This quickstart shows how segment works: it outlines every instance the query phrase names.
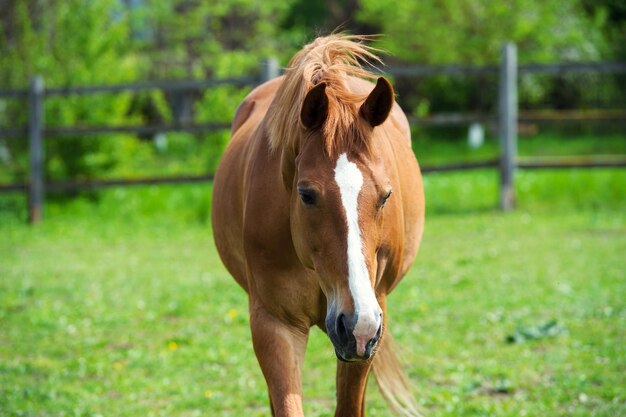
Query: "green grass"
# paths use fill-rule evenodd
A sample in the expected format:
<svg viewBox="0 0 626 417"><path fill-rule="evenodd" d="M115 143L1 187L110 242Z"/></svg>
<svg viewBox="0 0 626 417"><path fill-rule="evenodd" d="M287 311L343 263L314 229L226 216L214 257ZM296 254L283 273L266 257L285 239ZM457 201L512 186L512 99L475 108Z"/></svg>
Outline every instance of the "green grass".
<svg viewBox="0 0 626 417"><path fill-rule="evenodd" d="M44 223L34 228L24 224L23 197L16 195L0 195L0 416L268 416L266 389L251 348L245 294L226 273L215 252L207 219L210 205L209 186L193 185L110 189L91 197L49 201ZM428 214L422 249L411 272L390 298L391 329L403 354L417 396L430 416L626 416L626 169L525 172L518 173L518 211L504 214L494 210L497 199L497 177L494 171L428 175L425 180ZM319 330L312 331L304 372L305 410L307 416L332 416L334 394L334 355L329 341ZM368 390L368 416L390 416L373 383ZM557 322L547 332L541 327Z"/></svg>

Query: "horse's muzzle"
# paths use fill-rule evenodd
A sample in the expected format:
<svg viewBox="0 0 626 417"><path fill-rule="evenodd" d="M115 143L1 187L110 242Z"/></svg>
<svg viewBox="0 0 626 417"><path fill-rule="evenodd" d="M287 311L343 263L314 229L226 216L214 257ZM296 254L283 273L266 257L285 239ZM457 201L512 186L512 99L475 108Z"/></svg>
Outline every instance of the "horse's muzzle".
<svg viewBox="0 0 626 417"><path fill-rule="evenodd" d="M367 318L361 317L362 322L358 323L359 318L358 314L346 314L342 312L335 314L329 310L326 320L326 329L329 337L334 346L336 355L339 360L347 362L362 361L371 358L374 353L378 342L382 334L382 313L377 313ZM363 321L364 319L368 320L364 325Z"/></svg>

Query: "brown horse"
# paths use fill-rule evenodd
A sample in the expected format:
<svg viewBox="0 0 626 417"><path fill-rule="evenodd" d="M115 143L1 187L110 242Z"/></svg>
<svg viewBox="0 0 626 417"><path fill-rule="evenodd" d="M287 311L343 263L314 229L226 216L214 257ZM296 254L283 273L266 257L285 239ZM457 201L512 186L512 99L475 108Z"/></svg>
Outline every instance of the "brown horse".
<svg viewBox="0 0 626 417"><path fill-rule="evenodd" d="M408 121L395 101L391 85L381 76L375 85L364 80L377 78L359 64L378 60L372 48L365 45L363 37L336 34L313 41L293 57L284 75L255 88L239 106L232 125L232 139L215 174L212 219L215 241L221 257L230 273L249 295L250 322L254 349L268 386L273 416L302 416L302 366L310 327L317 325L328 334L338 359L336 384L337 396L336 416L363 416L366 382L372 368L384 396L393 409L403 415L417 415L415 404L387 334L386 296L407 272L417 253L424 221L424 199L420 171L411 147Z"/></svg>

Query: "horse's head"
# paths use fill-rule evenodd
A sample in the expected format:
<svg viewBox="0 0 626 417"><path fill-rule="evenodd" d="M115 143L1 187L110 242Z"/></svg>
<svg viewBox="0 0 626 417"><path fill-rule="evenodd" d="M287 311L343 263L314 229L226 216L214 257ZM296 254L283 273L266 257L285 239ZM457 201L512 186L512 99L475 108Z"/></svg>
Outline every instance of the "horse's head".
<svg viewBox="0 0 626 417"><path fill-rule="evenodd" d="M372 356L382 333L382 311L375 293L378 265L378 255L382 240L384 207L392 193L391 185L386 173L382 159L367 142L374 136L374 128L386 120L393 105L393 90L385 78L380 78L376 86L363 102L354 106L359 109L351 123L353 127L347 130L360 137L343 139L333 152L327 151L328 133L323 127L326 120L332 116L325 84L320 83L308 92L303 103L300 116L304 132L286 179L287 186L291 191L291 221L292 235L297 254L303 264L314 272L327 299L326 329L339 359L347 361L368 359Z"/></svg>

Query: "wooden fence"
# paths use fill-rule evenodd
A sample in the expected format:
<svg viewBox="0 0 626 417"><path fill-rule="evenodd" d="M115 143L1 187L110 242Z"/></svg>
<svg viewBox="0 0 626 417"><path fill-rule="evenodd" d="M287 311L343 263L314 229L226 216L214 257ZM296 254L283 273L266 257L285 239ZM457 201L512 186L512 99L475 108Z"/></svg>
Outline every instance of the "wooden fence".
<svg viewBox="0 0 626 417"><path fill-rule="evenodd" d="M497 75L499 80L498 113L495 117L471 114L442 114L421 118L409 117L411 122L426 125L467 125L475 121L492 121L497 123L500 139L500 158L476 162L422 167L423 173L486 168L498 168L500 172L500 207L504 210L512 210L515 205L514 173L517 168L537 169L543 168L599 167L626 166L626 156L578 158L571 157L525 160L517 159L517 126L519 121L534 121L554 119L567 120L626 120L626 111L608 112L581 111L565 113L561 112L539 112L518 114L517 86L519 73L559 74L564 73L626 73L626 63L581 63L546 65L517 65L516 45L510 43L503 46L500 65L490 66L388 67L386 73L393 76L413 76L424 77L436 75L464 76L482 74ZM176 122L168 124L136 126L45 127L43 116L44 101L46 97L101 93L136 92L156 89L168 92L180 92L201 91L220 85L253 86L278 76L280 71L277 59L270 58L261 63L260 76L228 79L138 83L117 85L56 88L45 88L42 77L34 77L28 90L0 90L0 98L27 98L29 111L28 127L0 127L0 135L29 136L29 180L24 183L0 184L0 191L26 191L28 195L28 210L30 223L41 222L45 191L66 191L116 186L211 181L213 174L134 179L99 179L79 181L46 182L44 178L44 141L46 137L115 133L153 134L171 131L206 132L230 128L229 122L219 123L186 123Z"/></svg>

